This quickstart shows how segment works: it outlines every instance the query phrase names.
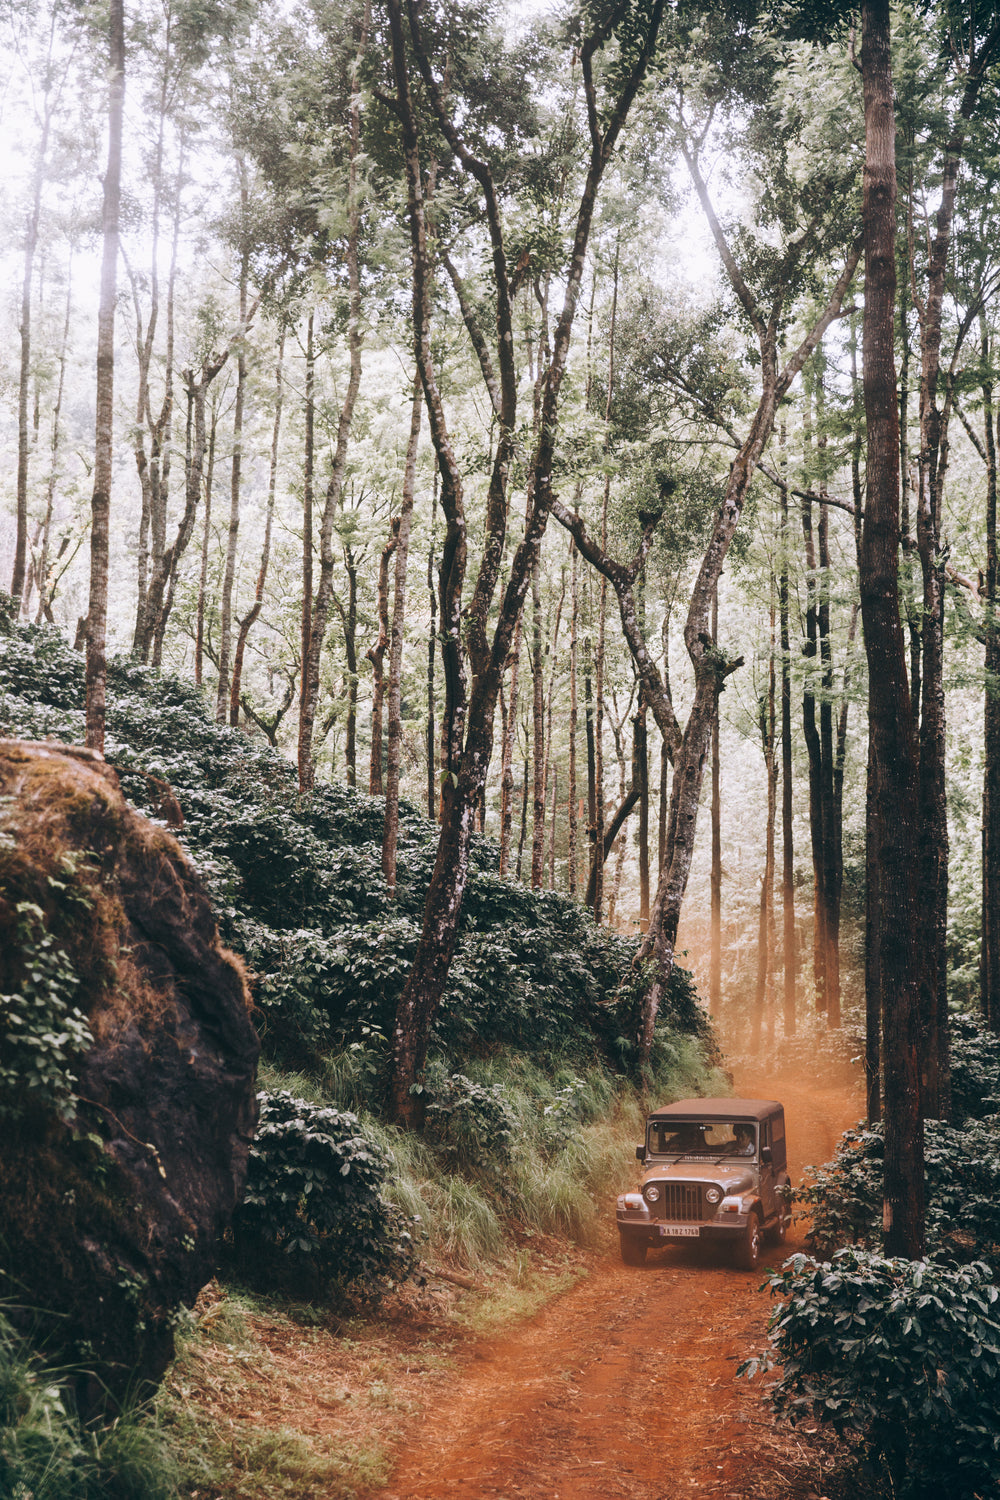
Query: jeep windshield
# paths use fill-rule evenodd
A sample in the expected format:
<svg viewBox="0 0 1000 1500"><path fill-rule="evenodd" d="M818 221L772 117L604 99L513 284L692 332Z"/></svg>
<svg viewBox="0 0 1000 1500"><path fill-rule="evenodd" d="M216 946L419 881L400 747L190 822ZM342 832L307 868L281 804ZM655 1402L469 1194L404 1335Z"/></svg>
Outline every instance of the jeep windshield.
<svg viewBox="0 0 1000 1500"><path fill-rule="evenodd" d="M650 1122L647 1134L647 1152L654 1156L713 1158L736 1156L752 1157L756 1155L757 1137L756 1125L746 1121L696 1120L673 1119Z"/></svg>

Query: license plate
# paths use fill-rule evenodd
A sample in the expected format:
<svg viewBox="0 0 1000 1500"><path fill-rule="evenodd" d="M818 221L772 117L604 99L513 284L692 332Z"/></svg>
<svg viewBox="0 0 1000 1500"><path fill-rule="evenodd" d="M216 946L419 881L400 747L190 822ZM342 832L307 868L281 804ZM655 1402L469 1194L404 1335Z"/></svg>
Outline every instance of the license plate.
<svg viewBox="0 0 1000 1500"><path fill-rule="evenodd" d="M682 1225L669 1225L665 1224L659 1226L659 1233L661 1237L698 1237L700 1233L700 1226Z"/></svg>

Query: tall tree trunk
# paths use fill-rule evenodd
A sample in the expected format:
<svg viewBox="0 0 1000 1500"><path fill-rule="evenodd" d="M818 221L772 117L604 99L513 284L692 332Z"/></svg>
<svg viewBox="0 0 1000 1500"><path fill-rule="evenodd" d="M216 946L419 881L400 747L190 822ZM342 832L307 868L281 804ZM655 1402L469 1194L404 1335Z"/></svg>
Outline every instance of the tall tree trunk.
<svg viewBox="0 0 1000 1500"><path fill-rule="evenodd" d="M640 902L639 917L639 930L642 935L648 930L650 898L649 830L649 780L646 705L643 699L634 722L633 737L635 774L638 779L639 811L638 841Z"/></svg>
<svg viewBox="0 0 1000 1500"><path fill-rule="evenodd" d="M208 564L211 532L212 500L219 403L213 391L211 415L207 439L207 454L204 479L204 513L200 562L196 630L195 657L195 682L199 687L202 683L206 636L205 623L208 590ZM187 394L189 411L188 432L192 431L191 414L196 399L192 385L187 383ZM186 468L190 480L192 469L192 453L188 453Z"/></svg>
<svg viewBox="0 0 1000 1500"><path fill-rule="evenodd" d="M67 269L66 304L60 348L56 396L53 408L49 454L49 469L46 487L46 506L41 535L41 549L37 571L38 590L39 594L36 623L41 624L43 619L52 621L51 607L54 596L55 580L50 578L51 531L54 511L55 494L60 472L60 458L62 438L61 417L65 388L65 380L68 357L72 309L72 256Z"/></svg>
<svg viewBox="0 0 1000 1500"><path fill-rule="evenodd" d="M536 563L532 576L532 649L531 658L532 676L533 792L531 889L541 889L543 883L544 843L546 804L546 771L547 767L544 706L544 659L542 637L542 609L539 579L539 569Z"/></svg>
<svg viewBox="0 0 1000 1500"><path fill-rule="evenodd" d="M990 1029L1000 1034L1000 622L997 617L998 591L997 498L997 431L993 423L1000 423L994 404L993 380L982 378L984 451L987 477L986 510L986 563L984 577L985 686L984 703L984 761L982 811L982 935L980 990L982 1012ZM982 369L989 372L991 353L985 318L981 318Z"/></svg>
<svg viewBox="0 0 1000 1500"><path fill-rule="evenodd" d="M789 603L789 560L790 536L787 485L781 484L781 563L779 575L779 620L781 659L782 900L783 924L783 1023L785 1037L793 1037L796 1032L796 1001L798 958L795 918L793 800L793 751L791 725L791 669ZM781 422L782 477L785 470L785 425Z"/></svg>
<svg viewBox="0 0 1000 1500"><path fill-rule="evenodd" d="M824 886L826 873L823 783L823 751L816 713L816 687L819 650L819 599L820 587L812 515L812 501L805 497L800 504L805 554L807 600L805 657L807 665L803 689L803 725L809 765L809 814L814 893L813 908L813 967L815 1008L819 1015L826 1018L827 1006L827 984L826 963L828 948L826 921L828 907ZM807 384L806 399L807 425L805 434L807 445L811 443L811 384Z"/></svg>
<svg viewBox="0 0 1000 1500"><path fill-rule="evenodd" d="M520 620L515 630L510 660L507 667L509 674L509 688L504 711L502 744L501 749L501 817L499 873L503 876L509 872L513 819L514 785L513 757L515 744L519 695L519 678L522 626Z"/></svg>
<svg viewBox="0 0 1000 1500"><path fill-rule="evenodd" d="M358 680L357 645L357 578L358 570L351 546L345 545L343 550L348 583L348 598L346 608L339 598L335 600L344 630L347 710L345 724L345 775L347 784L352 787L357 785L356 760Z"/></svg>
<svg viewBox="0 0 1000 1500"><path fill-rule="evenodd" d="M230 654L232 642L232 613L240 518L242 465L243 424L247 371L245 341L241 338L238 349L236 386L234 406L230 493L230 513L225 566L221 599L218 677L216 704L216 721L221 724L226 723L230 694ZM239 290L240 327L246 329L249 262L249 246L246 233L249 198L249 189L245 160L239 159L242 246L240 255Z"/></svg>
<svg viewBox="0 0 1000 1500"><path fill-rule="evenodd" d="M592 889L590 877L594 871L597 854L597 792L592 665L592 643L589 634L584 641L584 681L585 733L587 753L587 774L588 812L587 832L588 848L588 890ZM588 906L592 904L593 896L587 898Z"/></svg>
<svg viewBox="0 0 1000 1500"><path fill-rule="evenodd" d="M721 896L722 878L721 837L721 766L720 717L717 704L711 727L711 841L709 1013L717 1018L721 1015L722 939ZM712 599L711 630L713 643L718 643L718 586L717 581ZM665 846L661 849L659 869L663 868L666 851Z"/></svg>
<svg viewBox="0 0 1000 1500"><path fill-rule="evenodd" d="M378 638L365 654L372 664L373 672L369 769L369 795L384 796L382 767L383 751L383 712L385 692L384 659L389 646L389 564L398 544L400 517L392 517L389 536L380 553L377 589Z"/></svg>
<svg viewBox="0 0 1000 1500"><path fill-rule="evenodd" d="M41 132L36 151L31 205L26 222L19 331L20 339L20 359L18 397L18 449L16 483L16 518L15 551L10 594L19 607L23 607L27 560L29 457L30 453L29 402L32 339L31 328L32 297L35 259L38 244L42 194L46 171L46 160L55 102L53 96L54 74L52 59L56 22L53 10L48 54L44 70Z"/></svg>
<svg viewBox="0 0 1000 1500"><path fill-rule="evenodd" d="M125 81L124 0L109 0L109 139L102 214L103 244L98 325L94 481L92 498L90 590L86 632L86 745L103 753L106 703L106 640L110 502L112 478L114 427L114 324L116 299L123 113Z"/></svg>
<svg viewBox="0 0 1000 1500"><path fill-rule="evenodd" d="M774 942L773 897L774 886L777 773L776 750L774 637L775 631L774 580L772 575L771 644L768 669L768 691L760 701L759 723L765 770L767 794L767 813L765 833L765 865L760 894L758 931L758 959L752 1020L751 1048L755 1052L759 1051L767 1001L773 998L772 977ZM767 1010L768 1030L773 1035L773 1003Z"/></svg>
<svg viewBox="0 0 1000 1500"><path fill-rule="evenodd" d="M578 575L578 556L574 541L570 540L571 570L571 600L569 674L570 701L568 731L568 825L567 888L571 899L575 899L577 892L577 860L578 826L577 787L578 673L579 580Z"/></svg>
<svg viewBox="0 0 1000 1500"><path fill-rule="evenodd" d="M818 618L818 630L823 689L820 708L821 783L823 848L823 880L822 884L824 950L825 1012L828 1027L839 1028L841 1019L839 940L840 936L840 883L838 873L842 837L837 818L834 792L835 764L833 721L833 671L830 632L830 587L831 565L829 546L829 507L825 503L820 506L818 534L820 568ZM820 494L826 494L826 482L824 478Z"/></svg>
<svg viewBox="0 0 1000 1500"><path fill-rule="evenodd" d="M357 55L353 63L349 128L348 223L345 255L349 284L347 329L350 371L345 395L341 406L335 448L320 527L320 574L304 638L298 743L299 792L306 795L313 790L315 770L311 747L320 687L320 663L333 593L334 558L333 539L335 517L340 505L347 465L347 456L361 376L362 329L359 254L361 222L361 188L359 176L361 99L358 80L368 41L370 10L366 0ZM352 678L355 704L357 687L356 666Z"/></svg>
<svg viewBox="0 0 1000 1500"><path fill-rule="evenodd" d="M427 817L432 821L437 819L439 802L437 781L435 710L435 669L437 630L437 596L434 584L434 547L438 476L435 470L432 491L431 534L426 575L429 598L430 626L429 630L426 674L427 706L426 756L427 768Z"/></svg>
<svg viewBox="0 0 1000 1500"><path fill-rule="evenodd" d="M553 708L558 660L558 642L566 591L566 570L563 566L560 576L560 590L555 617L547 647L550 658L549 678L545 704L545 787L551 777L553 789L549 830L549 888L554 889L554 873L557 803L555 792L558 779L554 763L553 732Z"/></svg>
<svg viewBox="0 0 1000 1500"><path fill-rule="evenodd" d="M275 375L274 417L272 429L264 539L253 604L240 623L234 657L230 698L230 726L236 727L239 721L244 655L249 634L260 615L268 573L276 496L280 430L283 404L283 368L286 327L283 322L280 330Z"/></svg>
<svg viewBox="0 0 1000 1500"><path fill-rule="evenodd" d="M604 680L607 604L607 580L602 574L599 588L597 648L594 659L594 718L595 834L594 843L595 873L593 907L595 920L600 922L603 902L603 854L605 823L604 753ZM608 342L607 389L604 415L605 431L602 448L606 466L610 445L610 425L616 374L616 353L615 344L619 274L620 231L616 239L613 269L612 302ZM603 489L601 515L601 548L607 552L609 502L610 496L610 467L606 468Z"/></svg>
<svg viewBox="0 0 1000 1500"><path fill-rule="evenodd" d="M315 436L315 311L311 308L307 320L305 359L303 483L302 599L301 608L301 670L298 754L299 792L313 784L311 730L308 744L303 744L302 716L307 690L306 680L307 662L310 656L313 606Z"/></svg>
<svg viewBox="0 0 1000 1500"><path fill-rule="evenodd" d="M860 558L860 590L869 678L868 858L870 943L874 957L868 976L877 986L883 1033L883 1101L885 1128L883 1223L886 1253L918 1259L924 1250L923 1128L919 1077L921 965L917 921L917 762L898 595L899 502L898 421L894 359L895 248L895 135L888 0L862 0L862 66L866 135L863 215L865 247L864 350L863 378L868 441L868 486Z"/></svg>
<svg viewBox="0 0 1000 1500"><path fill-rule="evenodd" d="M416 484L416 463L422 415L422 392L418 375L414 381L411 409L411 421L406 454L395 568L393 613L389 663L386 809L382 855L382 868L390 898L394 897L396 882L396 855L398 840L400 771L402 742L402 664L403 660L407 566Z"/></svg>

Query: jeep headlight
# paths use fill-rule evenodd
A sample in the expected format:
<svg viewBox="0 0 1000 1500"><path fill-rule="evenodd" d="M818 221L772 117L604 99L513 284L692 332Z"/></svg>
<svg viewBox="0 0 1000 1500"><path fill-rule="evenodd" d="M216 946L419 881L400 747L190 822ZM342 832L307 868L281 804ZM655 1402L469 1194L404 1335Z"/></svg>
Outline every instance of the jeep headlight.
<svg viewBox="0 0 1000 1500"><path fill-rule="evenodd" d="M722 1196L721 1190L716 1187L711 1187L706 1190L705 1197L706 1201L713 1206L719 1203Z"/></svg>
<svg viewBox="0 0 1000 1500"><path fill-rule="evenodd" d="M644 1195L647 1201L651 1203L658 1202L660 1195L660 1189L656 1184L650 1184L644 1191Z"/></svg>

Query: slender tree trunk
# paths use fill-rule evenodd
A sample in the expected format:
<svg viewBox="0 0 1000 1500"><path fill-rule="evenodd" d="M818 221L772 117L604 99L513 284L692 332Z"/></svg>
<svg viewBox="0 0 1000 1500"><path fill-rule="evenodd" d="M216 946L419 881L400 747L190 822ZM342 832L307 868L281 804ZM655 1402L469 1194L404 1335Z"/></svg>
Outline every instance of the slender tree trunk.
<svg viewBox="0 0 1000 1500"><path fill-rule="evenodd" d="M639 928L641 935L648 931L650 899L649 830L649 782L646 705L643 699L634 722L633 737L635 774L638 780L639 806L638 844L640 901Z"/></svg>
<svg viewBox="0 0 1000 1500"><path fill-rule="evenodd" d="M711 728L711 838L709 1011L712 1016L719 1017L721 1013L722 939L721 897L722 877L721 840L721 772L720 717L717 704ZM716 581L712 600L711 623L712 641L718 645L718 585ZM665 847L661 852L659 869L663 869Z"/></svg>
<svg viewBox="0 0 1000 1500"><path fill-rule="evenodd" d="M758 958L752 1021L751 1050L759 1051L768 995L773 993L771 982L774 943L773 922L773 904L777 789L776 748L774 640L775 612L772 602L771 619L771 648L768 671L768 693L760 702L760 729L767 789L767 815L765 833L765 865L760 894L758 931ZM772 600L774 591L774 580L772 575Z"/></svg>
<svg viewBox="0 0 1000 1500"><path fill-rule="evenodd" d="M567 888L571 899L575 899L577 892L577 854L578 832L577 781L578 686L577 682L578 662L579 593L578 556L574 541L570 540L571 570L571 608L569 670L569 683L570 701L568 731L568 827Z"/></svg>
<svg viewBox="0 0 1000 1500"><path fill-rule="evenodd" d="M515 876L517 881L521 881L523 857L526 840L530 758L526 753L523 763L519 836L516 859ZM525 732L525 741L527 737Z"/></svg>
<svg viewBox="0 0 1000 1500"><path fill-rule="evenodd" d="M46 507L41 536L41 549L37 574L39 599L35 623L41 624L43 619L51 621L51 607L54 596L55 581L49 578L51 535L56 488L59 480L62 436L61 421L72 314L72 257L67 270L66 303L59 358L59 369L55 402L53 408L49 455L49 470L46 488Z"/></svg>
<svg viewBox="0 0 1000 1500"><path fill-rule="evenodd" d="M798 961L795 916L793 804L793 753L791 723L791 665L789 609L789 559L790 537L787 486L781 485L781 564L779 576L779 620L781 655L781 768L782 790L782 900L783 922L783 1021L785 1037L793 1037L796 1032L796 998ZM785 464L785 426L783 421L780 430L783 475Z"/></svg>
<svg viewBox="0 0 1000 1500"><path fill-rule="evenodd" d="M362 308L359 254L361 223L361 186L359 178L361 96L358 85L361 64L367 49L370 13L366 2L357 54L352 69L348 182L348 225L345 255L348 273L349 299L347 327L350 373L339 417L336 443L320 527L320 575L304 640L298 744L299 786L302 795L313 791L315 771L312 750L313 732L319 697L321 657L333 593L334 556L333 547L334 520L340 504L346 474L348 450L361 377L362 329L361 312ZM349 730L351 705L356 705L357 680L355 664L349 689ZM355 775L352 743L348 777Z"/></svg>
<svg viewBox="0 0 1000 1500"><path fill-rule="evenodd" d="M828 908L824 885L826 875L823 782L823 754L821 737L817 723L815 691L819 653L819 582L811 499L802 499L801 513L805 555L807 600L805 657L807 662L803 691L803 724L809 764L809 814L813 877L813 956L814 1000L817 1013L826 1019L827 1007L827 983L826 962L828 951L826 920ZM806 401L808 415L812 394L811 386L807 385ZM805 430L807 447L811 442L811 421Z"/></svg>
<svg viewBox="0 0 1000 1500"><path fill-rule="evenodd" d="M208 588L208 562L211 531L212 499L218 416L218 400L213 392L211 416L208 432L204 487L204 509L197 609L195 661L195 682L199 687L202 683L205 648L205 622ZM187 393L189 412L193 409L196 394L189 383ZM187 472L190 480L193 465L192 454L187 455ZM188 429L192 425L189 414Z"/></svg>
<svg viewBox="0 0 1000 1500"><path fill-rule="evenodd" d="M234 659L230 700L230 724L234 727L238 726L245 649L250 631L260 615L268 573L276 495L280 432L283 402L283 366L286 329L284 323L280 330L275 377L274 417L272 430L264 540L253 605L240 622Z"/></svg>
<svg viewBox="0 0 1000 1500"><path fill-rule="evenodd" d="M347 684L346 682L347 710L345 728L345 773L347 784L352 787L357 785L356 762L358 677L357 648L357 566L350 545L345 545L344 554L348 583L348 601L345 609L340 599L336 600L344 631Z"/></svg>
<svg viewBox="0 0 1000 1500"><path fill-rule="evenodd" d="M98 327L94 481L92 500L90 589L86 633L86 744L93 749L103 753L106 699L106 640L110 509L114 431L114 326L116 298L123 112L125 81L124 0L109 0L109 140L102 215L103 244Z"/></svg>
<svg viewBox="0 0 1000 1500"><path fill-rule="evenodd" d="M29 461L30 452L29 405L32 336L31 331L32 296L35 258L38 244L42 193L46 172L46 160L54 106L52 56L55 26L55 12L53 15L48 56L45 67L41 134L38 143L33 178L31 207L26 222L19 331L20 337L20 360L18 398L18 451L16 481L16 519L15 550L10 596L23 607L27 558Z"/></svg>
<svg viewBox="0 0 1000 1500"><path fill-rule="evenodd" d="M435 665L437 630L437 595L434 586L434 544L438 477L435 471L432 494L431 536L426 575L429 598L430 628L429 632L426 676L427 698L427 727L426 742L427 764L427 815L430 821L437 820L439 804L435 756L436 744L435 711Z"/></svg>
<svg viewBox="0 0 1000 1500"><path fill-rule="evenodd" d="M369 770L369 795L384 796L382 767L383 751L383 711L385 691L384 658L389 646L389 564L398 544L399 517L392 517L388 538L380 553L377 589L378 638L366 653L373 666L373 683L371 719Z"/></svg>
<svg viewBox="0 0 1000 1500"><path fill-rule="evenodd" d="M899 504L898 423L894 358L895 246L895 135L888 0L862 0L862 66L866 131L864 194L865 277L863 378L868 439L868 486L860 561L860 589L869 677L869 835L875 846L867 867L872 889L868 912L876 931L868 933L876 961L868 976L877 983L883 1033L883 1093L885 1133L883 1229L887 1254L918 1259L924 1250L923 1130L919 1073L921 968L917 922L917 764L898 595Z"/></svg>
<svg viewBox="0 0 1000 1500"><path fill-rule="evenodd" d="M233 425L233 448L231 464L230 511L226 558L221 599L218 680L216 703L216 721L221 724L226 722L230 693L230 661L233 599L240 518L243 428L247 367L244 342L241 338L238 353ZM240 324L243 330L247 325L247 300L249 264L249 248L246 237L249 190L245 161L240 157L239 164L242 236L244 241L240 259L239 286Z"/></svg>
<svg viewBox="0 0 1000 1500"><path fill-rule="evenodd" d="M587 826L588 852L588 891L596 889L595 863L597 858L597 788L595 742L595 723L592 681L592 644L589 635L584 640L584 681L585 727L587 758L588 821ZM594 895L588 895L587 906L592 905Z"/></svg>
<svg viewBox="0 0 1000 1500"><path fill-rule="evenodd" d="M400 771L402 742L402 671L404 640L407 565L416 485L416 464L422 415L422 392L418 375L414 381L411 409L411 421L406 454L395 568L393 610L389 662L386 808L382 856L382 868L390 898L394 896L396 883L396 855L398 840Z"/></svg>
<svg viewBox="0 0 1000 1500"><path fill-rule="evenodd" d="M840 885L838 872L841 831L837 825L834 791L835 765L833 723L833 672L830 633L830 610L829 599L831 568L829 545L829 507L821 504L818 532L820 566L818 628L823 690L820 708L821 784L823 847L823 931L825 946L823 959L825 1012L828 1027L839 1028L841 1020L839 944L840 938ZM825 493L825 481L821 493Z"/></svg>
<svg viewBox="0 0 1000 1500"><path fill-rule="evenodd" d="M547 763L545 741L544 689L544 660L542 638L542 611L538 565L532 574L532 718L533 740L533 796L531 886L535 890L541 889L543 883L544 845L546 802L546 773Z"/></svg>
<svg viewBox="0 0 1000 1500"><path fill-rule="evenodd" d="M993 381L983 378L983 428L987 481L986 508L986 563L984 579L984 618L986 682L984 708L984 768L982 814L982 939L980 978L981 1008L989 1028L1000 1034L1000 624L997 617L998 556L997 535L997 444ZM984 318L980 321L984 372L990 369L991 350Z"/></svg>
<svg viewBox="0 0 1000 1500"><path fill-rule="evenodd" d="M307 692L306 674L311 652L311 640L313 609L314 493L315 463L315 312L311 308L307 322L305 361L303 484L302 604L301 609L301 669L298 768L300 793L311 786L313 778L311 728L308 744L303 744L302 719Z"/></svg>

